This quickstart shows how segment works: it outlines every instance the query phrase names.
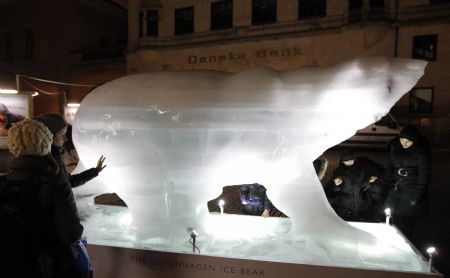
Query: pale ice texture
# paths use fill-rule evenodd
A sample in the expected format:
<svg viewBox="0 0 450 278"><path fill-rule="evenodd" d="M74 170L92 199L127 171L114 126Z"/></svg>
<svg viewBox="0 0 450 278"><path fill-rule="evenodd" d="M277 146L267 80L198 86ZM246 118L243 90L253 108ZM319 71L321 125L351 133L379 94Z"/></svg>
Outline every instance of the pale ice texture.
<svg viewBox="0 0 450 278"><path fill-rule="evenodd" d="M305 262L389 268L396 264L386 257L380 246L390 255L399 254L401 247L387 244L379 238L343 221L337 217L329 205L311 162L327 149L352 136L357 130L370 124L389 111L399 98L411 89L423 74L426 63L418 60L366 57L326 68L315 67L281 71L264 68L258 68L236 73L204 71L154 72L128 76L109 82L90 93L81 104L74 121L74 141L83 165L93 165L101 154L106 156L108 165L99 177L110 190L117 193L128 205L132 216L134 231L133 241L135 246L171 251L184 250L178 242L189 237L187 228L195 228L199 234L198 240L206 254L252 258L265 260ZM290 218L286 219L210 214L206 202L221 195L223 186L256 182L266 185L269 199ZM423 270L422 261L411 255L403 263L412 270Z"/></svg>

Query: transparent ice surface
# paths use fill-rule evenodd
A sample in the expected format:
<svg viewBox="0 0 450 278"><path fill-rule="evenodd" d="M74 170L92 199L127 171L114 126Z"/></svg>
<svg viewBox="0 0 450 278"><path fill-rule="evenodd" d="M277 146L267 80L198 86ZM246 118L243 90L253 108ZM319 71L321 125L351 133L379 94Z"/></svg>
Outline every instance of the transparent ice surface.
<svg viewBox="0 0 450 278"><path fill-rule="evenodd" d="M257 68L234 74L214 71L154 72L127 76L108 83L92 91L81 104L74 121L74 141L83 165L93 165L101 154L106 156L108 165L99 177L110 190L117 193L129 206L133 230L133 246L171 251L184 251L188 228L195 228L199 233L198 240L206 254L267 260L402 269L425 270L424 262L412 252L410 247L400 247L391 241L387 242L357 225L350 225L337 217L327 202L311 162L327 149L352 136L357 130L375 121L388 112L398 99L412 88L423 74L426 63L418 60L366 57L326 68L303 68L294 70L280 71L264 68ZM284 219L231 215L217 215L208 213L207 202L221 194L223 186L256 182L264 184L272 203L291 218ZM407 260L387 257L407 253ZM96 239L111 237L109 228ZM95 218L95 209L91 211L87 219ZM97 226L101 221L87 222Z"/></svg>

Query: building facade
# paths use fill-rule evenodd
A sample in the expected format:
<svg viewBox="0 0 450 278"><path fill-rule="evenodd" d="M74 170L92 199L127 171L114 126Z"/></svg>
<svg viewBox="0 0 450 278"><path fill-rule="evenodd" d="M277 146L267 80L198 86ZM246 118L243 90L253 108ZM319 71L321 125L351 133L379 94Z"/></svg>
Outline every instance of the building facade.
<svg viewBox="0 0 450 278"><path fill-rule="evenodd" d="M67 102L80 102L94 86L75 86L63 84L98 85L126 74L125 50L127 42L127 10L111 1L99 0L8 0L0 2L0 71L14 81L16 73L22 76L19 80L19 89L23 91L36 91L40 94L33 98L34 115L51 112L62 113ZM38 81L24 76L36 77L40 79L59 82L62 84Z"/></svg>
<svg viewBox="0 0 450 278"><path fill-rule="evenodd" d="M425 74L414 89L400 100L391 112L404 124L412 123L420 126L434 144L440 145L449 143L450 83L450 1L446 0L255 0L207 0L203 1L181 0L166 1L150 0L129 0L128 5L128 34L127 67L128 73L165 70L201 70L205 69L235 72L258 66L270 67L278 70L309 66L327 66L361 56L379 56L422 59L429 61Z"/></svg>

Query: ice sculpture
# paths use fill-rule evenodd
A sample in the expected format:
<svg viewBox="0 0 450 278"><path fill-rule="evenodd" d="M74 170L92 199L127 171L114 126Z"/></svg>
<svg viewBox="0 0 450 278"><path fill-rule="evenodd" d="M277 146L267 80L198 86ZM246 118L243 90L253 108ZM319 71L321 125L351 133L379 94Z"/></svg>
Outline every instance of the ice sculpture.
<svg viewBox="0 0 450 278"><path fill-rule="evenodd" d="M120 195L130 207L134 224L141 232L142 237L165 239L169 242L190 227L194 227L202 234L219 234L245 237L256 233L255 226L269 233L290 233L305 238L320 239L329 256L336 256L344 260L358 260L360 255L350 252L357 246L376 244L369 235L347 224L336 216L328 204L311 162L326 150L353 135L357 129L367 126L389 111L398 99L412 88L423 74L426 63L418 60L366 57L326 68L315 67L281 71L264 68L258 68L236 73L205 71L154 72L127 76L108 83L96 89L85 98L77 113L74 124L74 140L81 159L85 165L92 165L101 154L107 156L108 166L100 177L109 188ZM255 217L242 221L242 216L222 218L208 213L207 201L219 195L223 186L254 182L264 184L273 203L290 217L292 226L282 230L270 225L271 220Z"/></svg>

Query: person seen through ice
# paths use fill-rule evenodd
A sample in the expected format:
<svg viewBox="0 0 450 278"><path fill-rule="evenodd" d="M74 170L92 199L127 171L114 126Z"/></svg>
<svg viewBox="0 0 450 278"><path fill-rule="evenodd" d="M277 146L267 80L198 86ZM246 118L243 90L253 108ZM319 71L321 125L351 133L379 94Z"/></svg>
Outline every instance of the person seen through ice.
<svg viewBox="0 0 450 278"><path fill-rule="evenodd" d="M244 209L247 215L255 215L257 216L260 215L265 217L269 217L270 210L272 209L272 204L268 198L266 193L266 189L263 185L256 183L251 184L246 184L240 185L240 196L241 202L244 206Z"/></svg>
<svg viewBox="0 0 450 278"><path fill-rule="evenodd" d="M44 124L34 120L26 119L13 125L9 130L8 139L9 151L14 157L10 163L10 169L3 182L10 186L16 185L24 188L20 191L27 192L29 208L25 210L27 221L17 221L28 227L20 227L16 225L8 225L9 228L17 226L17 231L12 231L3 227L0 232L4 241L2 248L3 257L1 271L2 277L86 277L75 269L74 260L70 247L79 240L83 232L83 227L80 223L78 211L71 188L62 170L51 154L52 134ZM11 235L4 235L10 231Z"/></svg>
<svg viewBox="0 0 450 278"><path fill-rule="evenodd" d="M320 181L321 181L324 179L328 166L328 160L324 157L319 157L313 161L313 165L316 173Z"/></svg>
<svg viewBox="0 0 450 278"><path fill-rule="evenodd" d="M350 221L357 221L366 220L362 217L368 213L363 210L363 196L362 192L369 190L370 187L374 187L374 183L378 180L383 171L382 167L367 157L356 157L353 151L346 149L341 151L340 156L340 165L334 170L332 180L328 185L327 190L335 194L333 196L334 199L333 206L336 212L343 220Z"/></svg>
<svg viewBox="0 0 450 278"><path fill-rule="evenodd" d="M427 212L427 192L431 177L431 153L427 139L413 126L409 125L404 128L400 133L390 144L390 154L391 162L387 170L386 177L389 182L389 189L387 198L385 203L385 207L390 208L395 225L403 232L405 236L411 239L412 234L414 230L416 217L424 216Z"/></svg>
<svg viewBox="0 0 450 278"><path fill-rule="evenodd" d="M64 145L67 140L66 135L68 125L63 116L59 114L50 113L48 114L41 115L35 118L37 121L41 122L52 132L53 136L53 140L52 149L51 153L57 162L59 166L64 173L68 179L72 188L80 186L84 184L90 180L96 177L107 165L104 165L105 157L102 155L98 160L96 167L93 167L78 174L70 175L65 165L62 157L64 150Z"/></svg>

